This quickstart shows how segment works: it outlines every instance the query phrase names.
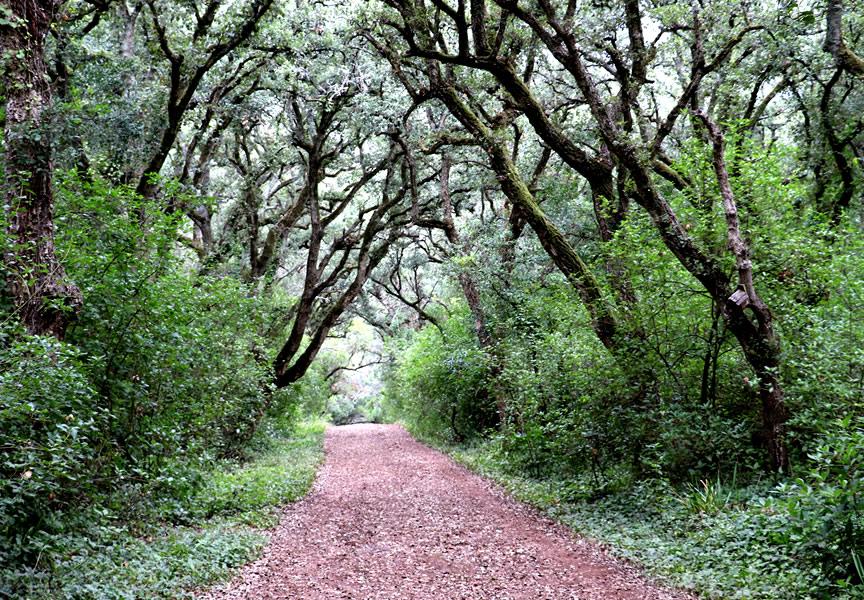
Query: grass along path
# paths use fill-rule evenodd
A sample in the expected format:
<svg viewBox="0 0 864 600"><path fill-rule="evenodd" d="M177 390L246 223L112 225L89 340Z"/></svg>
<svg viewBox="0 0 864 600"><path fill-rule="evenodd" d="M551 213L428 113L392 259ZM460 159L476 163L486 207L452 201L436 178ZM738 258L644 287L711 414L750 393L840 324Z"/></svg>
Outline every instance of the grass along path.
<svg viewBox="0 0 864 600"><path fill-rule="evenodd" d="M634 561L651 574L670 584L696 592L703 598L730 600L834 600L863 598L854 591L831 590L819 571L802 563L781 540L790 534L788 520L771 483L739 488L713 480L685 488L674 488L662 480L648 481L593 499L591 481L565 481L548 478L539 479L516 474L494 442L465 447L440 445L433 443L466 467L498 483L517 499L532 505L580 534L602 542L613 555Z"/></svg>
<svg viewBox="0 0 864 600"><path fill-rule="evenodd" d="M15 597L36 600L141 600L195 598L193 590L228 578L237 568L259 556L269 537L262 529L276 525L281 507L304 496L310 488L323 458L323 422L305 422L282 428L272 428L265 437L258 452L243 463L219 462L196 494L165 509L188 523L182 526L163 523L125 523L108 515L85 536L64 538L64 558L26 573L7 573L0 577L0 598L4 585L16 585Z"/></svg>

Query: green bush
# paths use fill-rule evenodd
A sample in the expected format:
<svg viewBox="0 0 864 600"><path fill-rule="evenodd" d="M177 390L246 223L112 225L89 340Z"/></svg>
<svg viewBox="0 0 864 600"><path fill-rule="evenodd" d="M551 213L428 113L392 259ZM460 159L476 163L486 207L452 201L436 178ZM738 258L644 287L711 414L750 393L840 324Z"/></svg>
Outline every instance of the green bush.
<svg viewBox="0 0 864 600"><path fill-rule="evenodd" d="M269 445L250 461L218 472L210 476L189 502L193 511L207 518L217 515L229 515L247 511L254 511L268 507L282 505L296 500L308 491L313 481L317 468L324 457L321 451L323 440L324 424L320 420L316 422L293 424L269 437Z"/></svg>
<svg viewBox="0 0 864 600"><path fill-rule="evenodd" d="M830 433L824 435L811 455L812 466L806 477L778 486L782 499L779 505L791 515L791 523L784 530L777 532L778 542L798 548L809 565L818 567L825 578L841 587L864 584L864 572L861 568L861 560L864 555L864 418L853 419L847 418L839 421Z"/></svg>
<svg viewBox="0 0 864 600"><path fill-rule="evenodd" d="M296 500L308 491L323 457L322 449L324 425L321 421L297 423L271 419L259 431L256 441L259 449L244 462L220 461L198 476L202 486L186 497L164 498L153 507L163 519L183 520L187 525L180 526L159 522L130 522L126 517L95 506L86 511L79 507L57 519L60 526L55 531L35 530L29 538L31 549L38 552L38 560L16 560L4 563L0 573L0 597L28 598L33 600L80 599L194 598L194 589L227 578L235 568L253 559L260 551L266 539L253 528L270 527L278 523L278 507Z"/></svg>
<svg viewBox="0 0 864 600"><path fill-rule="evenodd" d="M84 292L84 310L66 338L87 354L92 381L112 415L111 438L124 457L125 467L156 474L179 452L191 457L205 450L228 455L250 439L270 400L269 379L269 345L263 334L270 307L236 280L198 275L185 268L181 257L173 251L178 217L163 213L154 203L143 201L124 188L108 187L98 181L86 185L74 179L64 182L58 219L64 224L57 244L67 253L67 270ZM145 215L131 220L128 215Z"/></svg>
<svg viewBox="0 0 864 600"><path fill-rule="evenodd" d="M459 306L459 316L448 320L443 336L433 327L425 327L409 340L403 340L398 355L395 371L391 373L388 386L385 390L385 402L388 406L388 411L410 421L413 427L423 434L453 439L463 439L482 431L494 423L495 407L484 387L488 376L488 356L478 347L466 306Z"/></svg>
<svg viewBox="0 0 864 600"><path fill-rule="evenodd" d="M90 543L93 569L99 562L96 547L111 561L114 533L97 534L89 542L83 532L117 530L125 549L156 521L193 525L206 515L229 513L244 505L248 511L293 499L307 488L316 464L304 462L309 449L285 440L279 442L282 453L298 453L296 470L284 456L271 466L242 474L235 486L230 476L211 473L215 459L244 459L269 436L255 436L268 418L297 419L301 407L320 397L322 377L275 393L270 366L274 350L272 323L291 301L278 294L259 296L237 279L196 273L175 246L181 216L166 214L157 203L139 199L129 189L61 174L57 188L57 245L70 278L81 288L84 298L83 310L67 332L65 341L31 336L3 325L0 340L0 571L16 575L3 586L16 588L31 578L69 576L83 551ZM68 597L107 597L84 586ZM144 586L156 598L169 593ZM140 557L144 560L146 543L140 542ZM200 500L207 489L209 505Z"/></svg>
<svg viewBox="0 0 864 600"><path fill-rule="evenodd" d="M0 349L0 565L31 558L39 549L32 536L35 532L62 530L64 513L87 503L101 483L99 479L102 437L111 415L101 406L83 368L79 351L52 338L23 336L5 331L4 348Z"/></svg>
<svg viewBox="0 0 864 600"><path fill-rule="evenodd" d="M0 572L0 595L31 600L85 600L194 599L193 588L207 585L225 578L234 569L255 558L263 547L265 539L259 532L243 527L213 524L198 528L157 527L150 530L146 536L136 537L126 530L114 527L93 527L87 536L69 535L59 540L47 564L39 564L37 568L23 566Z"/></svg>

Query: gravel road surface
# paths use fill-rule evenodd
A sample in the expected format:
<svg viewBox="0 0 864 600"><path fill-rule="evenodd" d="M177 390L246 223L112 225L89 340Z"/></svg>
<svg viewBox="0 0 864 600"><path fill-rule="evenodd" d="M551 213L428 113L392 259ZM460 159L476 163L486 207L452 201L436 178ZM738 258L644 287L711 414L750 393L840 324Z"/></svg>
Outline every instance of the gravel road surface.
<svg viewBox="0 0 864 600"><path fill-rule="evenodd" d="M653 600L690 599L689 595L654 585L631 566L609 557L597 544L575 537L570 531L506 496L497 487L462 467L445 455L415 441L400 426L363 424L328 428L325 441L326 461L309 496L285 509L280 525L270 532L270 542L261 558L243 569L233 581L200 597L209 600L244 599L412 599Z"/></svg>

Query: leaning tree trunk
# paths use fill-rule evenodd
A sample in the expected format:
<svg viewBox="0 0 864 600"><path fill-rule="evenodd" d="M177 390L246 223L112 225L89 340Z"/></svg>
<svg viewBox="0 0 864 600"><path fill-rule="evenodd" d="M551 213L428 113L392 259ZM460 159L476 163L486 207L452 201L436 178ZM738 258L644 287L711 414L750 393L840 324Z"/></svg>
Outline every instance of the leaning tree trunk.
<svg viewBox="0 0 864 600"><path fill-rule="evenodd" d="M738 274L738 288L727 300L723 309L726 313L730 329L739 341L748 362L752 367L758 379L759 394L762 405L763 430L773 469L789 472L790 467L785 438L788 414L779 377L780 359L780 343L773 324L773 317L769 308L756 291L749 246L741 233L737 206L724 156L725 144L722 129L698 109L693 115L705 125L713 150L712 162L721 194L727 226L727 246L735 257ZM741 311L748 307L753 315L752 320Z"/></svg>
<svg viewBox="0 0 864 600"><path fill-rule="evenodd" d="M46 114L51 104L51 94L44 57L44 45L59 2L32 0L3 0L3 5L12 15L5 18L12 23L0 26L0 50L4 57L3 84L6 97L5 148L5 183L4 198L7 212L9 245L5 251L8 286L15 309L28 331L33 334L47 334L62 338L69 322L83 301L78 287L66 280L65 272L56 255L54 241L51 146L46 125Z"/></svg>
<svg viewBox="0 0 864 600"><path fill-rule="evenodd" d="M488 157L504 194L521 211L525 221L535 233L541 245L556 266L578 294L591 318L593 331L604 346L614 352L617 348L618 323L611 307L606 301L596 279L582 259L555 224L550 220L539 206L502 145L476 115L458 96L456 92L449 84L441 83L434 87L438 97L460 123L480 142Z"/></svg>
<svg viewBox="0 0 864 600"><path fill-rule="evenodd" d="M826 12L826 36L823 45L823 49L833 55L838 67L858 76L864 76L864 60L854 52L845 44L842 34L843 0L829 0Z"/></svg>

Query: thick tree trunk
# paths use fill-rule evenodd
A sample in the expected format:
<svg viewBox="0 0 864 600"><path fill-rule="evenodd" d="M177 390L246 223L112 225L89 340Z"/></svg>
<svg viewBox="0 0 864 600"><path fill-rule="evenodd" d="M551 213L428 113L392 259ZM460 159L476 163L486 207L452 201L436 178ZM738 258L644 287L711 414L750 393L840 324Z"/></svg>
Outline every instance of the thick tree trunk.
<svg viewBox="0 0 864 600"><path fill-rule="evenodd" d="M735 256L739 273L737 291L716 259L699 248L682 225L673 209L656 188L652 179L653 169L644 159L643 148L637 148L622 132L603 99L579 52L579 44L573 32L567 30L553 17L547 14L546 18L554 34L532 13L523 9L515 1L495 0L502 7L512 11L535 32L551 53L571 75L585 98L603 141L622 166L628 170L633 180L634 198L648 213L664 243L684 267L702 284L721 310L729 329L739 342L745 356L759 380L763 424L767 441L769 462L774 470L789 471L789 464L784 435L787 412L784 405L778 370L780 352L769 309L755 292L748 248L738 232L737 213L722 158L723 142L719 130L703 118L714 143L714 166L723 197L727 220L729 248ZM670 113L658 131L652 146L652 157L659 150L664 138L671 130L683 107L680 102ZM694 93L705 72L704 68L695 72L687 89ZM728 43L711 65L726 59L734 46ZM751 310L754 322L745 309Z"/></svg>
<svg viewBox="0 0 864 600"><path fill-rule="evenodd" d="M832 54L838 67L858 76L864 76L864 60L847 47L842 36L842 18L844 10L842 0L829 0L826 12L826 35L823 46L824 50Z"/></svg>
<svg viewBox="0 0 864 600"><path fill-rule="evenodd" d="M6 97L5 145L6 153L4 198L9 222L9 236L12 247L6 250L5 262L8 270L8 285L16 311L31 334L47 334L62 338L70 320L81 306L82 300L80 290L66 279L65 272L55 253L54 239L51 147L45 122L51 103L51 94L44 59L44 43L54 18L58 3L29 0L4 0L3 5L11 9L13 24L0 26L0 51L5 57L3 80Z"/></svg>

